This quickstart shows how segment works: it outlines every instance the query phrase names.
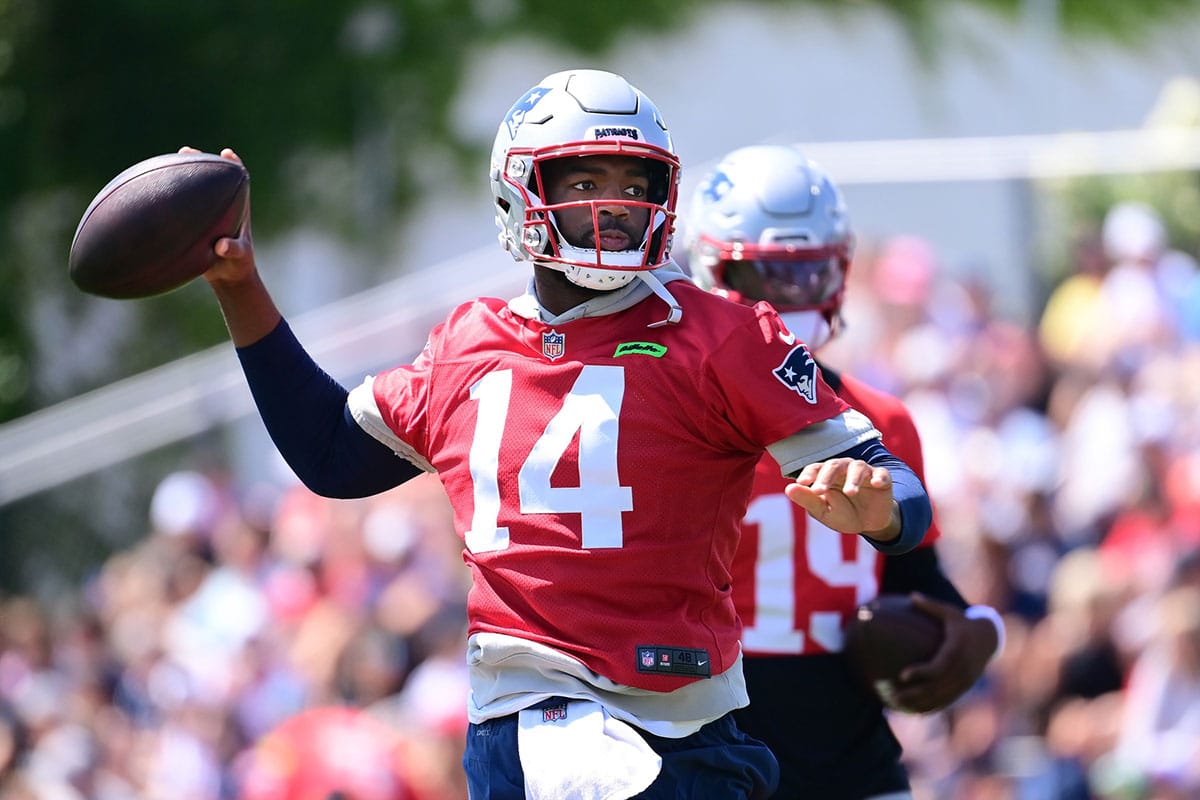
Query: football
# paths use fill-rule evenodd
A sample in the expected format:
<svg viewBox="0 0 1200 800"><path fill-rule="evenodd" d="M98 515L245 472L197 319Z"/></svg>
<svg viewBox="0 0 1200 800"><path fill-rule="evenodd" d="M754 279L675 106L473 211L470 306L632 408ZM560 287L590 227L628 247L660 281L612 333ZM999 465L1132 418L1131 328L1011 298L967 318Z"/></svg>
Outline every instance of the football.
<svg viewBox="0 0 1200 800"><path fill-rule="evenodd" d="M215 261L213 246L220 237L236 237L246 216L250 176L243 165L210 153L176 153L151 157L124 170L99 191L82 216L72 241L69 257L69 276L78 288L90 294L119 299L148 297L176 289L206 271Z"/></svg>
<svg viewBox="0 0 1200 800"><path fill-rule="evenodd" d="M944 632L941 621L915 607L907 595L884 594L860 606L845 628L843 652L861 679L874 691L878 682L895 680L903 669L912 664L928 661L936 652L941 644Z"/></svg>

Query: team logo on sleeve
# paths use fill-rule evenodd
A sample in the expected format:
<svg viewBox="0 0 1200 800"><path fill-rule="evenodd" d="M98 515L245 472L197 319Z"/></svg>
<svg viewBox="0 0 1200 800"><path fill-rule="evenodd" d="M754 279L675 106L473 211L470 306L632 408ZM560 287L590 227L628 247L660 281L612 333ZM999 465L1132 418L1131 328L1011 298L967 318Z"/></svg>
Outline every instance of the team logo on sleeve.
<svg viewBox="0 0 1200 800"><path fill-rule="evenodd" d="M542 351L544 356L552 361L562 357L565 352L565 334L558 333L557 330L552 330L542 333Z"/></svg>
<svg viewBox="0 0 1200 800"><path fill-rule="evenodd" d="M816 395L816 363L805 345L801 343L794 347L788 354L781 365L772 372L784 385L800 394L809 404L816 404L817 400Z"/></svg>

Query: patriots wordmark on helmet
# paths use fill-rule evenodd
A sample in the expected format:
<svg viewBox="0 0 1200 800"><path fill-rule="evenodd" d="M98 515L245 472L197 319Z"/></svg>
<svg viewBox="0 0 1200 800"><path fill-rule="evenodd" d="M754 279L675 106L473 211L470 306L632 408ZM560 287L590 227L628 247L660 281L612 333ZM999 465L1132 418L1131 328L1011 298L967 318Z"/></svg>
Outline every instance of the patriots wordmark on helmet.
<svg viewBox="0 0 1200 800"><path fill-rule="evenodd" d="M638 129L634 127L608 126L606 127L597 127L592 129L592 138L599 139L604 138L623 137L641 141L643 137Z"/></svg>

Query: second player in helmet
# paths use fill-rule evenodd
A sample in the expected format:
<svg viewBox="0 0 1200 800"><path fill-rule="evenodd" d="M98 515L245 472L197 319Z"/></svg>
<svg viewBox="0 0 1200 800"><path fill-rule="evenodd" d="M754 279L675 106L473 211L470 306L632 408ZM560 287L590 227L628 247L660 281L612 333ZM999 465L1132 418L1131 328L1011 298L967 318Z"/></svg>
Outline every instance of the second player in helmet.
<svg viewBox="0 0 1200 800"><path fill-rule="evenodd" d="M901 709L923 712L943 708L963 693L981 676L1003 633L987 619L968 618L967 603L941 569L933 544L940 534L935 524L920 547L906 555L887 556L830 530L785 500L779 468L768 455L760 462L734 566L734 599L745 628L742 641L751 705L735 713L741 728L771 746L782 766L778 798L820 797L824 800L900 799L912 796L899 745L886 720L883 700L857 682L840 653L843 627L858 606L881 592L923 593L916 602L943 621L947 635L942 648L929 663L913 670L906 683L884 689L889 703ZM792 146L762 145L734 150L700 181L684 221L684 257L698 285L746 305L768 300L794 334L816 351L838 334L855 239L841 191L827 174ZM888 446L923 478L922 452L915 425L900 401L818 361L825 380L849 405L869 416ZM977 607L968 613L994 618L989 608Z"/></svg>

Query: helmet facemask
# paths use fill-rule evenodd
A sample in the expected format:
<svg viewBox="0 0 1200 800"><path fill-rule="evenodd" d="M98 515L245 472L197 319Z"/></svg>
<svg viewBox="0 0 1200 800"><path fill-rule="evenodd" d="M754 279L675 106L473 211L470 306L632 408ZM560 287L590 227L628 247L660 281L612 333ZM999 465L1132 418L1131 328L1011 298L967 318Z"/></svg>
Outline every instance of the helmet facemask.
<svg viewBox="0 0 1200 800"><path fill-rule="evenodd" d="M840 311L844 297L846 276L850 263L848 243L843 242L836 245L811 247L792 244L750 245L705 241L705 245L712 254L708 269L715 286L720 287L730 298L743 303L766 301L779 312L789 329L812 347L819 347L835 335L841 324Z"/></svg>
<svg viewBox="0 0 1200 800"><path fill-rule="evenodd" d="M638 275L668 264L677 198L679 167L665 123L649 98L615 74L592 70L576 70L550 75L517 102L501 125L493 149L491 179L501 243L517 260L527 260L563 272L572 283L589 289L612 290L628 284ZM642 159L649 182L645 196L547 204L544 175L545 166L559 159L604 156ZM648 225L637 233L622 227L627 247L607 249L601 243L614 222L606 206L625 206L631 216L646 217ZM592 222L581 229L572 221L568 230L565 218L577 219L583 209Z"/></svg>
<svg viewBox="0 0 1200 800"><path fill-rule="evenodd" d="M526 155L513 150L508 177L512 176L511 164L521 164L515 171L519 174L532 173L527 184L514 185L523 194L524 215L520 245L528 259L562 272L576 285L593 290L612 290L627 285L642 271L655 269L667 263L674 221L677 162L672 155L650 146L618 140L604 142L576 143L542 149ZM611 198L549 203L545 199L546 175L559 160L590 156L636 157L646 161L648 188L644 199ZM648 224L633 231L618 217L605 209L614 206L624 207L630 216L645 215ZM564 230L563 219L576 210L584 210L591 223L582 229ZM631 246L620 250L596 246L615 229L624 234Z"/></svg>

